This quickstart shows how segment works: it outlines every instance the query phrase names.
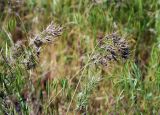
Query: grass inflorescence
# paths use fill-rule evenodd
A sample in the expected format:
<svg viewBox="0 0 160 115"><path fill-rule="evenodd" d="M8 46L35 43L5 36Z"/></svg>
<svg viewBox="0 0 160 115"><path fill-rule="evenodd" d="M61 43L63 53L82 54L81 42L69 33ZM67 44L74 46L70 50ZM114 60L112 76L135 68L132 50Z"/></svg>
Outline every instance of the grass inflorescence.
<svg viewBox="0 0 160 115"><path fill-rule="evenodd" d="M160 100L159 96L160 82L160 60L159 62L160 54L159 36L160 32L160 14L159 10L160 4L158 0L138 0L134 1L124 0L63 0L0 0L0 91L0 114L17 114L21 115L26 114L36 115L59 114L107 114L160 114Z"/></svg>

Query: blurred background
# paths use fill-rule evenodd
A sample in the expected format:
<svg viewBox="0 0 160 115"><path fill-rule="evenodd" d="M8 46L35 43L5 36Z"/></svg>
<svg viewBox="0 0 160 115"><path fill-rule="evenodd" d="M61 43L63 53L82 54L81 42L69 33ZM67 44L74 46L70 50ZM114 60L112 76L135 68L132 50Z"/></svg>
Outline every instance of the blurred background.
<svg viewBox="0 0 160 115"><path fill-rule="evenodd" d="M127 0L0 0L0 48L10 47L18 41L22 41L27 45L29 40L42 31L49 25L51 21L63 27L63 34L59 37L56 40L53 44L45 45L40 56L40 62L36 70L30 72L31 78L34 83L41 79L41 84L36 86L36 96L38 91L43 92L53 92L49 94L43 94L43 98L46 98L47 102L43 101L45 106L49 104L49 110L42 108L43 114L66 114L66 112L69 114L118 114L160 114L160 55L160 0L135 0L131 1ZM98 40L99 40L114 32L118 32L120 36L125 38L129 45L130 49L130 56L128 62L118 63L113 63L106 67L101 67L93 71L88 67L82 70L85 73L75 76L77 72L81 70L86 65L88 57L94 50ZM81 92L88 82L86 76L92 76L97 74L103 78L97 85L89 96L85 111L78 111L76 108L77 103L76 98L79 92ZM21 92L26 92L25 85ZM81 80L80 75L84 75ZM51 100L55 97L53 102ZM46 80L48 85L45 84ZM15 85L14 88L19 86Z"/></svg>

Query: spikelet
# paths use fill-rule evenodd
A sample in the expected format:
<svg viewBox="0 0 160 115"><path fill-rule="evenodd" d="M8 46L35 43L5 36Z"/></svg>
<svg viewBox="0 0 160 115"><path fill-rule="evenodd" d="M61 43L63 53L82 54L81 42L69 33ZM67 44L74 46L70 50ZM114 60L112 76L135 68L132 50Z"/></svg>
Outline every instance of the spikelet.
<svg viewBox="0 0 160 115"><path fill-rule="evenodd" d="M22 42L23 41L19 41L12 47L11 51L12 53L12 57L14 60L18 60L19 57L22 57L21 61L22 65L23 63L24 65L27 70L34 69L37 65L38 59L39 61L39 57L41 50L42 46L49 43L53 43L53 41L54 41L56 37L60 36L62 33L63 28L61 26L57 26L52 22L51 22L46 29L39 34L34 37L33 39L30 39L29 44L29 46L25 46ZM24 48L29 47L27 48L32 49L28 51Z"/></svg>
<svg viewBox="0 0 160 115"><path fill-rule="evenodd" d="M93 60L95 64L100 64L104 66L107 66L109 62L114 61L119 62L117 61L127 60L129 58L130 52L129 46L126 40L122 38L118 35L115 33L111 33L113 34L106 35L102 40L99 45L99 51L97 51L94 55L92 59Z"/></svg>

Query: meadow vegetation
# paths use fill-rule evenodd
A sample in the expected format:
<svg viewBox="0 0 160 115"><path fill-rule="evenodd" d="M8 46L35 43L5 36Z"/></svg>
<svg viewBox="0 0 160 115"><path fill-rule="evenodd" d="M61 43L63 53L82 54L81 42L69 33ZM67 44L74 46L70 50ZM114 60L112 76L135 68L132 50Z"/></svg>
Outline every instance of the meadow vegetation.
<svg viewBox="0 0 160 115"><path fill-rule="evenodd" d="M101 115L124 114L128 115L137 114L160 114L160 0L70 0L0 0L0 104L0 114L9 115L70 115L74 114Z"/></svg>

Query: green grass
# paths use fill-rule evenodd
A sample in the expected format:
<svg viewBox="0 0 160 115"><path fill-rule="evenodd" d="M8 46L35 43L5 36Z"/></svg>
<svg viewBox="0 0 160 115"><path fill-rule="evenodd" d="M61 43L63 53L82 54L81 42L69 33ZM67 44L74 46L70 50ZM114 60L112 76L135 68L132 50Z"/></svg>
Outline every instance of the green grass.
<svg viewBox="0 0 160 115"><path fill-rule="evenodd" d="M136 0L132 1L126 0L121 0L117 3L116 0L98 0L103 2L98 4L90 0L25 0L21 5L21 2L17 3L13 0L10 4L7 2L0 2L0 65L0 102L2 103L0 107L0 114L8 113L9 114L29 114L33 113L46 114L81 114L85 113L89 115L96 114L160 114L160 99L159 95L160 91L160 39L160 11L159 13L160 4L158 0ZM20 63L22 56L12 67L7 61L11 55L11 49L15 41L20 40L25 41L25 45L28 46L27 41L44 30L51 21L64 27L62 35L51 45L46 45L42 48L42 52L40 56L40 60L35 70L26 70ZM128 41L131 50L129 59L125 62L111 63L108 67L100 66L96 66L91 62L92 54L100 51L97 47L98 40L106 35L114 32L115 30ZM27 101L22 98L29 96ZM26 47L26 51L31 50ZM1 8L2 5L5 9Z"/></svg>

